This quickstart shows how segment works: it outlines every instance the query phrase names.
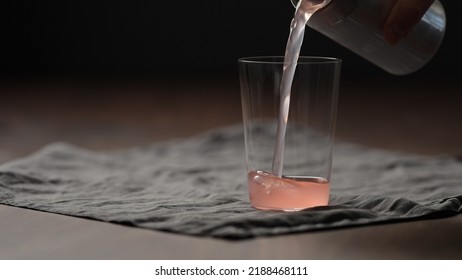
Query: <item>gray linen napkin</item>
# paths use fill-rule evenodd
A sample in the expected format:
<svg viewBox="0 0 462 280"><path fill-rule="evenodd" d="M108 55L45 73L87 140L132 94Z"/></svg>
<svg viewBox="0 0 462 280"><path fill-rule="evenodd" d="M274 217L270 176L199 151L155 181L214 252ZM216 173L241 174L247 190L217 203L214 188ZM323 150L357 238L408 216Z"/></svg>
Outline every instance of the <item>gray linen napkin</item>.
<svg viewBox="0 0 462 280"><path fill-rule="evenodd" d="M291 213L254 210L249 204L245 179L243 137L241 126L233 126L211 131L194 137L114 152L95 152L63 143L53 143L27 157L0 165L0 203L8 205L150 229L189 235L230 239L238 239L388 222L441 217L462 213L462 162L454 157L426 157L373 149L346 143L337 143L334 154L334 163L330 205Z"/></svg>

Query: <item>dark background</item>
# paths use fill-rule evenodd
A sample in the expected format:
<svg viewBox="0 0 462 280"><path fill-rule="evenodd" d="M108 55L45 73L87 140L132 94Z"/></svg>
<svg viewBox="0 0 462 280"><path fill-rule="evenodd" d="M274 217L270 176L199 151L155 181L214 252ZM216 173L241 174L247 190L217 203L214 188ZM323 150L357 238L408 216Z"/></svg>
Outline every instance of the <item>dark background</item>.
<svg viewBox="0 0 462 280"><path fill-rule="evenodd" d="M244 56L283 54L294 9L289 0L270 1L266 0L249 0L215 1L210 0L178 1L131 0L55 1L16 1L0 4L1 53L0 76L5 79L81 77L86 78L145 78L150 79L172 77L209 77L220 76L237 77L237 58ZM440 50L429 64L417 73L404 77L394 77L370 64L349 51L311 29L307 29L302 55L336 56L343 59L343 79L362 80L370 78L378 78L400 80L457 79L460 72L456 63L460 46L459 39L460 30L459 1L442 0L447 12L447 28L446 35Z"/></svg>

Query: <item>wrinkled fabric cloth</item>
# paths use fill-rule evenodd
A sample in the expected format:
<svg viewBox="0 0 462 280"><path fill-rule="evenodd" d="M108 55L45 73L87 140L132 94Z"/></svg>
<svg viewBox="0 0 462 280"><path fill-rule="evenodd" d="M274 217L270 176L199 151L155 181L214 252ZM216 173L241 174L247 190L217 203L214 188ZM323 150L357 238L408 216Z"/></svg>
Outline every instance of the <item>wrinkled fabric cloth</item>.
<svg viewBox="0 0 462 280"><path fill-rule="evenodd" d="M462 210L462 162L454 156L421 156L368 148L348 143L336 143L335 147L329 206L317 207L296 212L260 211L251 207L249 203L244 162L244 138L241 126L232 126L211 131L194 137L112 152L96 152L64 143L53 143L27 157L0 165L0 203L20 207L126 225L181 234L230 239L241 239L326 229L419 219L443 217L460 214Z"/></svg>

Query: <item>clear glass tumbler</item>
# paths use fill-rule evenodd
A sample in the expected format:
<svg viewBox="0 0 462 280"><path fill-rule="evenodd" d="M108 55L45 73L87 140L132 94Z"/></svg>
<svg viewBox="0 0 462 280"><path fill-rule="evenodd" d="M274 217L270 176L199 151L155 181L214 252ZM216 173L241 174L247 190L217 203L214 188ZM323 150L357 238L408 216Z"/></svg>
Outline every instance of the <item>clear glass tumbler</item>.
<svg viewBox="0 0 462 280"><path fill-rule="evenodd" d="M285 57L258 57L242 58L238 60L240 80L245 141L246 163L250 201L252 206L258 209L271 210L296 211L317 206L328 205L329 199L331 170L341 65L341 59L322 57L299 57L292 85L283 156L283 171L281 177L271 174L277 135L280 105L280 87Z"/></svg>

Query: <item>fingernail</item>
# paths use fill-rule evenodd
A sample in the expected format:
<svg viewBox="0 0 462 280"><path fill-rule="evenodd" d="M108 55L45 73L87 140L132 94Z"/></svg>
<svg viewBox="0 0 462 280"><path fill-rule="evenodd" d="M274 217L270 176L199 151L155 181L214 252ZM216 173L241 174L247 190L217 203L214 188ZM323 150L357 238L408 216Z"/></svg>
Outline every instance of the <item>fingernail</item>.
<svg viewBox="0 0 462 280"><path fill-rule="evenodd" d="M387 27L384 34L385 38L389 43L394 44L398 43L406 34L407 32L395 24L392 24L388 26Z"/></svg>

